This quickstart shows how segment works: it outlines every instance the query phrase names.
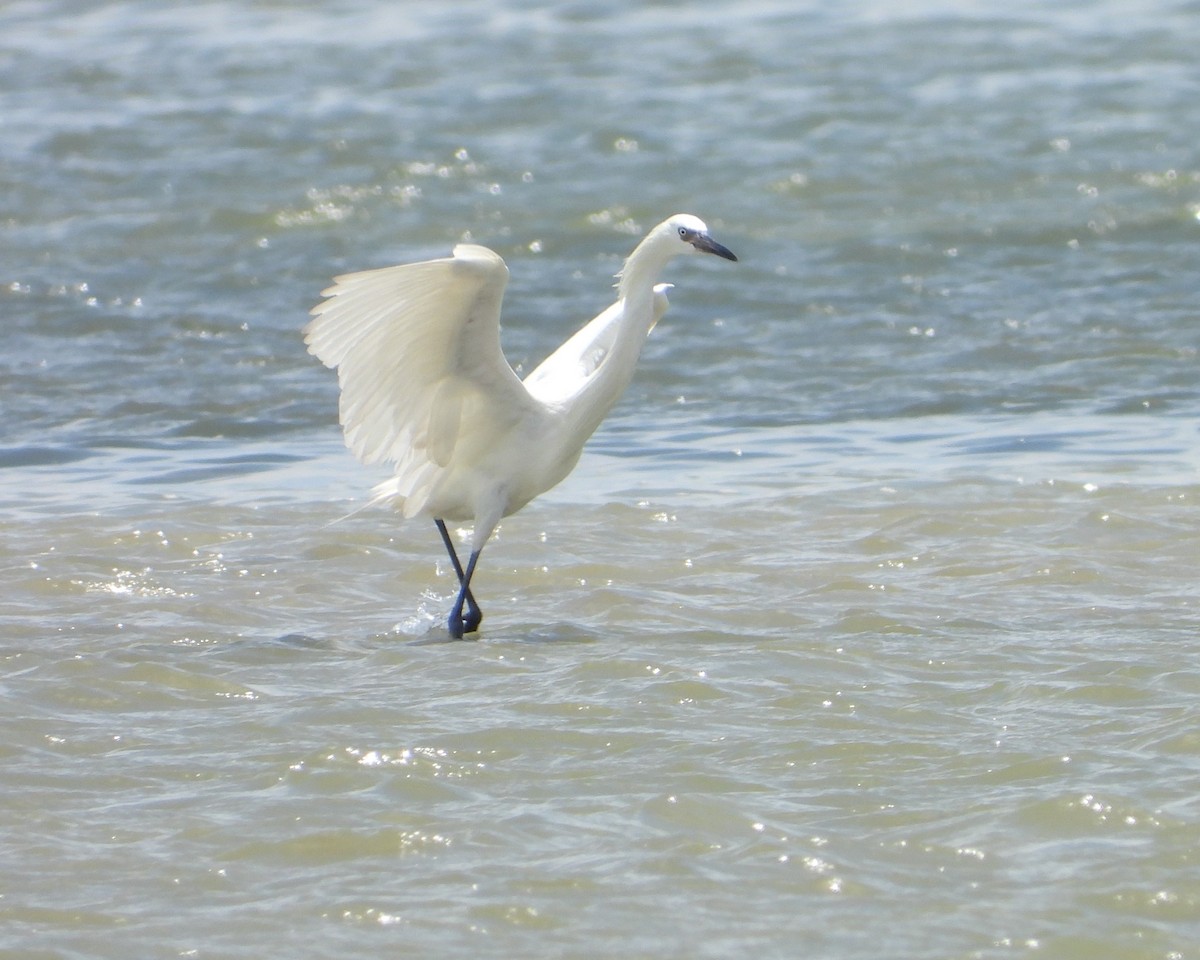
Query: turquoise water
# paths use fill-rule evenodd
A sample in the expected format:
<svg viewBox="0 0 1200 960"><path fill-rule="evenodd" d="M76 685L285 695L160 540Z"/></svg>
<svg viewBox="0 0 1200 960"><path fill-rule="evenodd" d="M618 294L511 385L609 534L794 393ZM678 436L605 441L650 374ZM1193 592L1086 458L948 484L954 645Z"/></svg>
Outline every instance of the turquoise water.
<svg viewBox="0 0 1200 960"><path fill-rule="evenodd" d="M1200 231L1194 4L747 4L279 3L13 3L0 10L1 518L0 953L14 957L245 956L947 958L1193 958L1200 942L1200 783L1196 254ZM354 509L383 473L357 465L340 442L333 377L306 354L298 331L333 274L440 255L464 237L495 247L511 266L503 344L524 371L610 302L612 275L645 229L677 210L699 214L741 260L674 263L672 309L649 341L633 384L565 483L501 525L475 581L487 617L478 642L443 643L453 579L432 526Z"/></svg>

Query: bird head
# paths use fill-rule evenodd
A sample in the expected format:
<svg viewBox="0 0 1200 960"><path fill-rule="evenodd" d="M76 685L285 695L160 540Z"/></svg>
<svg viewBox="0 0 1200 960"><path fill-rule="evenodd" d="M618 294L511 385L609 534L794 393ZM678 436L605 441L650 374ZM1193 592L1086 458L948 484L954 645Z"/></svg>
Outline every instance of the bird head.
<svg viewBox="0 0 1200 960"><path fill-rule="evenodd" d="M676 214L654 227L627 258L620 273L618 286L622 299L639 291L648 292L669 260L681 254L710 253L732 261L739 259L731 251L712 238L705 223L694 215Z"/></svg>
<svg viewBox="0 0 1200 960"><path fill-rule="evenodd" d="M684 244L683 248L677 251L683 253L704 253L713 254L728 260L737 261L737 256L727 248L713 239L705 223L697 217L686 214L677 214L665 221L658 229L662 230L665 237L672 237L674 242Z"/></svg>

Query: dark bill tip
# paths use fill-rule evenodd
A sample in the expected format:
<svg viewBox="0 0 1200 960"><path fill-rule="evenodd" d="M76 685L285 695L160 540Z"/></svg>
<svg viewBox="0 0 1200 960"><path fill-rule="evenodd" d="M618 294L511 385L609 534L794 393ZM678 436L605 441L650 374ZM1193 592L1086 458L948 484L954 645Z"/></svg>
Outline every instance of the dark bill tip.
<svg viewBox="0 0 1200 960"><path fill-rule="evenodd" d="M692 242L695 248L703 252L713 254L728 260L737 262L738 258L732 251L714 240L708 234L698 234Z"/></svg>

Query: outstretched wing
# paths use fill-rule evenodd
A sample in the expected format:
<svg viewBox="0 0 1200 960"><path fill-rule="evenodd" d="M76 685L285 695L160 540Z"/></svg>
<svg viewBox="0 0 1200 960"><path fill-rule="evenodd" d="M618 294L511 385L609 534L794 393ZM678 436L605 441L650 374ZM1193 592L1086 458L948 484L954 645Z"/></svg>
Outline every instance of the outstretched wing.
<svg viewBox="0 0 1200 960"><path fill-rule="evenodd" d="M524 378L523 384L530 395L548 405L567 403L582 392L609 357L621 331L624 315L625 301L618 300L572 336ZM654 285L650 329L654 327L665 313L669 305L667 293L674 285L667 283ZM625 387L621 384L609 402L614 402Z"/></svg>
<svg viewBox="0 0 1200 960"><path fill-rule="evenodd" d="M501 257L485 247L466 244L454 247L453 257L344 275L321 294L327 298L310 311L314 318L303 331L310 352L338 372L340 389L339 412L347 444L363 463L392 462L410 469L447 466L458 442L465 407L480 409L480 403L499 419L518 418L536 405L502 354L499 336L499 315L508 272Z"/></svg>

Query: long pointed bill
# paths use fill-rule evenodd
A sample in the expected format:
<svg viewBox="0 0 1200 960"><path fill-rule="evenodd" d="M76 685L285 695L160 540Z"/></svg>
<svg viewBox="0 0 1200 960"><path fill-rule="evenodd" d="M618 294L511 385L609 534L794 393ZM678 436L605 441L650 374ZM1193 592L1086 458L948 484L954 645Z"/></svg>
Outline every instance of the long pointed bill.
<svg viewBox="0 0 1200 960"><path fill-rule="evenodd" d="M707 233L698 233L692 241L693 246L698 250L702 252L713 254L731 261L738 261L737 256L727 248L713 239Z"/></svg>

